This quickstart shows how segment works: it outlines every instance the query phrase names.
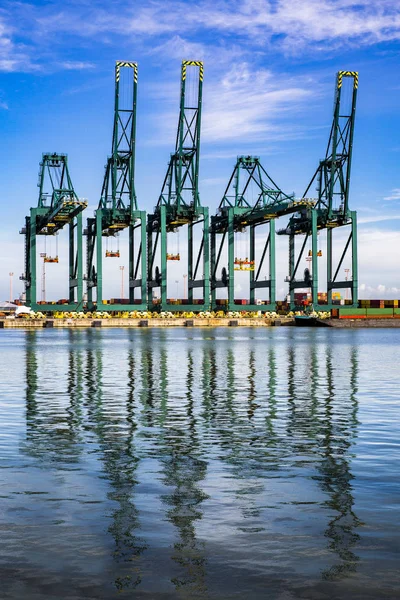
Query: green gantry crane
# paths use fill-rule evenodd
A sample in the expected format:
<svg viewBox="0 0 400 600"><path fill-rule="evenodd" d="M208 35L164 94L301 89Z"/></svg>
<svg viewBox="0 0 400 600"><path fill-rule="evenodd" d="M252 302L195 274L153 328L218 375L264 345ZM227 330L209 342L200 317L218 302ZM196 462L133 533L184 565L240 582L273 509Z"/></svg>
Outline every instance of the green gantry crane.
<svg viewBox="0 0 400 600"><path fill-rule="evenodd" d="M40 165L38 186L39 194L37 207L31 208L30 213L25 220L25 227L19 232L25 236L25 272L20 278L25 281L26 304L34 310L51 311L59 310L64 311L81 310L83 301L83 254L82 231L82 213L88 202L79 199L74 189L68 169L67 155L56 153L44 153ZM44 303L38 304L37 293L37 237L42 236L46 239L54 239L67 224L69 228L69 295L68 302L61 304ZM50 255L46 252L40 253L45 263L59 263L58 250L55 255Z"/></svg>
<svg viewBox="0 0 400 600"><path fill-rule="evenodd" d="M167 240L169 232L175 232L186 224L188 228L187 251L187 273L188 295L186 307L200 311L209 309L209 208L201 206L198 187L203 75L203 63L199 61L186 61L182 61L181 76L180 111L175 151L171 156L160 196L153 213L148 215L147 232L148 273L147 277L149 310L155 309L152 296L154 288L160 288L161 292L160 304L161 310L180 311L183 306L169 304L167 297L167 261L180 260L180 253L174 254L168 252ZM192 92L193 98L189 98L187 92L187 75L190 68L196 76ZM196 224L201 231L201 237L197 248L194 241L194 228ZM202 298L194 300L193 293L194 288L202 288Z"/></svg>
<svg viewBox="0 0 400 600"><path fill-rule="evenodd" d="M326 308L332 308L332 290L337 289L351 289L352 306L357 306L358 296L357 233L357 223L356 212L349 209L349 193L358 79L358 72L350 71L338 71L336 78L334 109L334 114L325 158L320 163L305 191L304 198L308 195L313 184L317 183L318 197L312 201L313 206L301 210L292 216L286 228L277 232L281 235L289 235L289 275L286 280L289 284L290 301L291 309L295 308L295 290L301 288L311 288L312 303L315 307L318 303L318 258L317 235L319 230L327 229L327 303ZM342 226L350 226L351 230L335 269L333 262L333 229ZM305 253L307 241L311 235L311 252L312 271L305 269L303 278L297 278L300 262ZM351 248L352 276L349 280L337 279L348 249ZM349 102L343 102L343 83L348 79L351 86ZM295 250L295 237L300 234L305 236L296 261Z"/></svg>
<svg viewBox="0 0 400 600"><path fill-rule="evenodd" d="M227 310L234 310L238 308L234 300L235 286L235 271L248 271L250 276L250 298L246 310L274 310L276 305L275 250L275 217L298 209L298 205L295 201L293 195L286 194L276 185L262 165L258 157L250 156L239 156L216 215L211 217L211 291L213 308L217 306L216 289L225 288L228 292ZM249 227L249 247L247 256L238 256L235 246L235 234L244 232ZM263 234L261 242L262 247L259 260L256 260L256 228L267 223L269 227L268 235ZM269 298L265 303L258 305L255 297L256 289L267 288L269 292ZM256 190L256 199L252 199L254 186ZM225 257L227 245L227 261Z"/></svg>
<svg viewBox="0 0 400 600"><path fill-rule="evenodd" d="M146 287L146 213L138 209L134 183L135 169L136 114L138 71L137 63L131 62L117 61L115 68L115 94L114 123L112 145L112 154L107 161L100 201L94 217L87 220L86 274L87 286L88 308L106 311L125 310L142 310L147 308ZM111 304L103 302L103 237L108 241L118 237L120 232L129 228L129 304L116 302ZM119 258L120 254L119 249L106 249L105 258ZM121 87L122 70L127 74L123 91ZM135 291L139 287L141 298L135 299ZM96 288L96 300L93 299L93 289ZM137 228L140 234L135 236Z"/></svg>

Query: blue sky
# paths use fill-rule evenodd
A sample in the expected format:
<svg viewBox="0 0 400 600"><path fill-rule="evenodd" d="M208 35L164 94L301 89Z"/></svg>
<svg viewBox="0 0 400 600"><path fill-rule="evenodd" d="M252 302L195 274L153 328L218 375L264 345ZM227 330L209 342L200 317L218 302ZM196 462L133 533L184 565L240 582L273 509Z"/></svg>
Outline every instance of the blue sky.
<svg viewBox="0 0 400 600"><path fill-rule="evenodd" d="M2 211L0 245L0 298L8 297L8 271L14 271L14 292L23 290L17 277L23 270L23 237L18 235L29 207L37 204L37 172L42 151L68 152L71 173L78 196L89 199L89 215L97 204L103 179L104 166L111 144L114 63L116 59L139 62L139 81L136 186L140 206L149 211L157 201L170 152L173 148L178 106L180 63L182 59L204 60L205 66L200 194L202 202L215 211L238 154L251 153L260 156L267 170L284 190L301 196L325 148L332 115L334 79L337 69L358 70L360 74L350 205L359 212L360 297L399 297L400 193L400 6L398 0L276 0L118 1L108 2L83 0L15 2L1 1L0 6L0 90ZM66 264L48 267L48 284L57 298L65 294ZM278 247L278 291L283 296L288 254L282 241ZM118 296L119 266L115 263L109 268L110 295Z"/></svg>

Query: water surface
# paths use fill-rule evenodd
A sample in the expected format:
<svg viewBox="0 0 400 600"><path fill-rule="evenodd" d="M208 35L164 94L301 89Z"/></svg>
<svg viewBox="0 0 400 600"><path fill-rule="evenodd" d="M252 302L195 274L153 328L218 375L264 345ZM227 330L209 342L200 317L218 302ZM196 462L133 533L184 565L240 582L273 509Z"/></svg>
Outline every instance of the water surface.
<svg viewBox="0 0 400 600"><path fill-rule="evenodd" d="M399 558L399 367L400 330L264 329L201 329L1 331L0 341L0 599L216 598L320 599L392 599L400 597Z"/></svg>

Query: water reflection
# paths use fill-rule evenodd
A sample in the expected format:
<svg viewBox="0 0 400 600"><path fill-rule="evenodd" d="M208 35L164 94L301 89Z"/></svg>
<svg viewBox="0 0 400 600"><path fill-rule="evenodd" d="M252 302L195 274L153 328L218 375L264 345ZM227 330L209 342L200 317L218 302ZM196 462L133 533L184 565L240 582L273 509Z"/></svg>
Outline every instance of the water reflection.
<svg viewBox="0 0 400 600"><path fill-rule="evenodd" d="M171 582L177 591L181 590L185 597L196 595L202 596L205 590L205 569L206 561L203 542L198 541L196 534L196 522L202 518L201 504L208 496L201 490L201 483L205 478L207 470L207 462L198 457L200 446L194 409L194 363L193 352L188 348L185 363L183 356L179 366L182 371L182 386L177 388L173 395L169 392L168 366L165 348L160 348L160 359L163 405L161 411L163 415L163 427L157 440L162 468L161 481L168 491L160 496L166 508L166 518L174 526L176 538L173 543L171 558L175 565ZM170 356L170 361L176 358Z"/></svg>
<svg viewBox="0 0 400 600"><path fill-rule="evenodd" d="M146 549L148 544L136 533L140 525L138 511L134 502L134 491L136 483L136 471L139 460L135 444L134 434L136 429L134 383L132 376L134 372L134 361L132 353L128 353L128 373L126 397L115 397L114 389L108 390L104 380L104 363L102 346L96 346L96 333L87 330L88 342L86 375L88 420L86 428L89 433L94 432L98 446L98 455L103 464L104 475L109 482L110 488L106 497L113 502L109 517L111 521L108 530L114 540L113 559L118 565L115 570L115 586L120 591L138 586L142 579L140 562L139 558Z"/></svg>
<svg viewBox="0 0 400 600"><path fill-rule="evenodd" d="M345 358L349 366L348 373L348 383L340 378L341 393L336 393L332 349L328 345L323 352L323 356L318 357L315 348L311 348L309 355L297 362L295 350L291 348L288 355L288 388L290 411L290 416L287 429L294 456L301 457L306 465L310 456L317 472L311 479L318 481L321 488L327 497L323 504L331 516L324 534L328 539L328 549L336 554L337 559L334 564L322 572L322 578L331 580L343 577L356 570L358 558L354 551L354 547L360 538L357 532L360 522L353 510L354 498L352 493L351 446L357 430L357 384L358 366L357 351L354 347ZM306 397L309 389L310 399ZM339 365L344 371L345 366Z"/></svg>
<svg viewBox="0 0 400 600"><path fill-rule="evenodd" d="M209 591L210 547L205 531L213 539L208 506L221 503L221 518L232 535L243 535L243 555L248 569L253 557L263 561L275 551L268 545L272 527L280 527L277 512L301 523L306 505L312 505L321 522L320 539L325 539L326 558L322 560L319 574L322 580L342 580L356 571L360 521L355 513L352 485L352 445L358 430L358 347L345 347L337 357L328 344L293 345L290 340L285 344L209 340L205 333L172 341L168 331L120 331L117 342L103 338L104 333L90 329L84 332L67 331L57 352L58 369L48 370L55 353L47 353L37 332L27 332L25 340L26 381L26 440L22 450L46 468L57 463L63 468L88 469L89 460L98 474L99 529L105 522L113 567L108 567L116 590L146 589L153 575L145 554L169 553L162 566L170 586L185 597L206 596ZM283 495L275 482L294 485L301 480L300 496L305 485L312 499L300 503L295 496ZM154 531L147 537L141 529L144 516L154 505ZM157 539L158 522L169 543ZM136 494L139 485L148 486L147 496ZM149 459L158 465L146 472ZM286 550L279 546L277 556Z"/></svg>
<svg viewBox="0 0 400 600"><path fill-rule="evenodd" d="M79 429L81 422L81 407L83 398L82 379L82 357L80 353L70 349L67 362L61 372L61 366L50 352L45 354L40 362L38 357L41 352L41 345L40 332L30 330L26 335L26 413L27 431L26 440L22 446L22 450L40 460L42 468L50 467L54 464L58 464L60 469L68 470L78 463L81 451L79 444ZM64 389L55 389L54 385L57 380Z"/></svg>
<svg viewBox="0 0 400 600"><path fill-rule="evenodd" d="M268 435L267 438L269 447L277 445L278 437L275 431L275 421L277 417L277 400L276 396L277 390L277 375L276 356L274 348L270 348L268 352L268 363L267 384L268 388L267 397L268 408L265 420Z"/></svg>
<svg viewBox="0 0 400 600"><path fill-rule="evenodd" d="M32 427L34 427L37 415L37 406L36 395L38 388L38 366L36 342L37 342L37 331L33 330L26 333L26 349L25 353L26 375L26 417L28 437Z"/></svg>
<svg viewBox="0 0 400 600"><path fill-rule="evenodd" d="M84 375L83 352L81 349L75 349L74 346L75 337L70 329L68 332L69 342L68 360L67 383L67 392L69 399L69 404L66 409L67 415L66 423L71 434L77 435L82 426L83 418L83 409L84 391L83 387L84 381Z"/></svg>
<svg viewBox="0 0 400 600"><path fill-rule="evenodd" d="M332 353L331 349L326 349L326 368L327 390L325 401L325 416L322 431L322 443L323 447L319 479L321 487L329 498L325 504L334 514L324 534L329 538L329 549L336 553L340 560L330 568L323 571L323 577L327 579L336 579L356 571L358 557L353 550L360 537L356 530L361 524L353 509L354 499L352 492L351 454L350 453L352 441L356 434L357 414L356 386L358 367L357 353L355 349L351 350L350 363L350 393L348 399L343 399L340 413L338 414L335 399Z"/></svg>

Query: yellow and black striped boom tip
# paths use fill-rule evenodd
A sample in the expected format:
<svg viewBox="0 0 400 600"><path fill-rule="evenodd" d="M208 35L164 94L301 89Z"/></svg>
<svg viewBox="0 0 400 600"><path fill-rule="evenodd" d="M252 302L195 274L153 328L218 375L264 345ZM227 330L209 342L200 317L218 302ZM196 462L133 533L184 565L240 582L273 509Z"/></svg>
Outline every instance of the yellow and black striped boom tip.
<svg viewBox="0 0 400 600"><path fill-rule="evenodd" d="M354 88L357 89L358 87L358 72L354 71L339 71L337 74L337 87L340 88L342 87L342 83L343 77L352 77L354 81Z"/></svg>
<svg viewBox="0 0 400 600"><path fill-rule="evenodd" d="M199 67L199 76L201 83L203 80L203 75L204 69L203 62L201 61L195 61L183 60L182 63L182 80L184 81L186 78L186 70L187 66L195 66Z"/></svg>
<svg viewBox="0 0 400 600"><path fill-rule="evenodd" d="M120 76L120 68L122 67L126 67L133 68L134 72L134 82L137 83L138 77L138 67L136 62L116 61L115 71L116 77L116 82L119 82Z"/></svg>

